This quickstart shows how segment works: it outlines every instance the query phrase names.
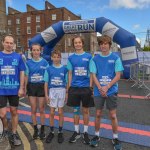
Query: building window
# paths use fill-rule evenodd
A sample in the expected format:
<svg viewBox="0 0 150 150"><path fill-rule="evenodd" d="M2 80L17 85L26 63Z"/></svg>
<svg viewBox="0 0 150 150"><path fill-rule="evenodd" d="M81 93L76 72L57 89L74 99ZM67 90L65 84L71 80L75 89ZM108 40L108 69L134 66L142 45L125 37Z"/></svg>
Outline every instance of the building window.
<svg viewBox="0 0 150 150"><path fill-rule="evenodd" d="M16 34L19 35L20 35L20 28L16 28Z"/></svg>
<svg viewBox="0 0 150 150"><path fill-rule="evenodd" d="M27 45L29 48L29 42L31 39L32 38L28 38L27 41Z"/></svg>
<svg viewBox="0 0 150 150"><path fill-rule="evenodd" d="M36 22L40 22L40 16L36 16Z"/></svg>
<svg viewBox="0 0 150 150"><path fill-rule="evenodd" d="M68 38L68 46L71 46L71 40L72 39Z"/></svg>
<svg viewBox="0 0 150 150"><path fill-rule="evenodd" d="M10 28L8 28L8 34L12 35L12 32Z"/></svg>
<svg viewBox="0 0 150 150"><path fill-rule="evenodd" d="M21 47L21 42L19 37L16 42L17 46L17 47Z"/></svg>
<svg viewBox="0 0 150 150"><path fill-rule="evenodd" d="M27 34L31 34L31 27L29 25L27 28Z"/></svg>
<svg viewBox="0 0 150 150"><path fill-rule="evenodd" d="M20 24L20 19L18 19L20 18L16 19L16 24Z"/></svg>
<svg viewBox="0 0 150 150"><path fill-rule="evenodd" d="M52 14L52 20L56 20L56 14Z"/></svg>
<svg viewBox="0 0 150 150"><path fill-rule="evenodd" d="M11 25L11 20L8 20L8 25Z"/></svg>
<svg viewBox="0 0 150 150"><path fill-rule="evenodd" d="M31 23L31 17L27 17L27 23Z"/></svg>
<svg viewBox="0 0 150 150"><path fill-rule="evenodd" d="M36 33L40 33L41 32L40 27L40 25L37 25L36 28Z"/></svg>
<svg viewBox="0 0 150 150"><path fill-rule="evenodd" d="M70 16L68 16L68 20L71 20Z"/></svg>

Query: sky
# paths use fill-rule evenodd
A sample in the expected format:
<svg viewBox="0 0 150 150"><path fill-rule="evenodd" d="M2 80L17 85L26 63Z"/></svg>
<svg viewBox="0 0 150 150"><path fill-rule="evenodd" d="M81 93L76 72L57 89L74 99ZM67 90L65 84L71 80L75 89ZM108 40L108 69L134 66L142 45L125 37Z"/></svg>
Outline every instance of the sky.
<svg viewBox="0 0 150 150"><path fill-rule="evenodd" d="M113 22L124 29L134 34L141 41L141 45L143 46L146 38L146 35L147 29L150 29L150 0L46 0L48 1L56 7L58 8L63 7L65 7L77 15L81 15L82 20L83 19L92 19L100 17L104 17L111 20ZM44 9L45 0L6 0L6 4L7 8L8 6L18 10L22 12L26 12L26 4L28 4L32 6L37 9L41 10Z"/></svg>

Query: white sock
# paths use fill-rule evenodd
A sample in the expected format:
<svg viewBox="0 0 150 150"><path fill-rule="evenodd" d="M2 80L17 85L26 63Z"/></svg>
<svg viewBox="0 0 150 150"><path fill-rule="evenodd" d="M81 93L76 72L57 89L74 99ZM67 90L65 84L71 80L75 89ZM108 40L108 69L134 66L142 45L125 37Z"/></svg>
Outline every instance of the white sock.
<svg viewBox="0 0 150 150"><path fill-rule="evenodd" d="M79 132L79 125L75 125L75 130L78 134Z"/></svg>
<svg viewBox="0 0 150 150"><path fill-rule="evenodd" d="M95 130L95 135L99 137L99 131L96 132Z"/></svg>
<svg viewBox="0 0 150 150"><path fill-rule="evenodd" d="M114 139L118 138L118 134L117 133L113 133L113 137Z"/></svg>
<svg viewBox="0 0 150 150"><path fill-rule="evenodd" d="M84 125L84 133L87 132L88 134L88 126L86 125Z"/></svg>

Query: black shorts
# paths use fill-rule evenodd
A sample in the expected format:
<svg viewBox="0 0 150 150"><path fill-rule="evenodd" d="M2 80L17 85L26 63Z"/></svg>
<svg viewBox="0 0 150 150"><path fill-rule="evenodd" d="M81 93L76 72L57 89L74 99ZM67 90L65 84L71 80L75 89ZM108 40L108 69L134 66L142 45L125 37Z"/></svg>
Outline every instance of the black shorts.
<svg viewBox="0 0 150 150"><path fill-rule="evenodd" d="M8 95L6 96L0 95L0 108L3 108L7 106L7 101L8 101L10 106L17 107L18 107L19 103L19 99L18 95Z"/></svg>
<svg viewBox="0 0 150 150"><path fill-rule="evenodd" d="M41 97L45 97L44 87L44 83L28 83L27 88L27 94L28 96Z"/></svg>
<svg viewBox="0 0 150 150"><path fill-rule="evenodd" d="M85 107L94 107L93 92L90 87L81 87L83 88L75 87L70 87L68 91L68 98L67 105L73 107L81 106L80 105L82 101L82 106Z"/></svg>

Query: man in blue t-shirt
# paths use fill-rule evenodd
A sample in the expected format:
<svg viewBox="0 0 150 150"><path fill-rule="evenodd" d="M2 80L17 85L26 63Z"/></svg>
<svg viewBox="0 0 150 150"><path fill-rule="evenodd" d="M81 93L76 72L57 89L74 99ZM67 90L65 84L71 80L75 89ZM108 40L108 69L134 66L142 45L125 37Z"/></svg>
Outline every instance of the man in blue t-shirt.
<svg viewBox="0 0 150 150"><path fill-rule="evenodd" d="M120 78L123 68L122 63L119 57L110 51L111 43L111 38L105 35L98 38L98 43L100 47L101 52L102 53L95 56L90 63L90 70L93 75L93 79L95 84L94 89L94 100L96 109L95 128L95 135L91 141L90 145L94 147L98 146L98 142L100 139L99 134L100 124L102 113L103 108L106 101L106 106L109 111L109 115L112 123L113 137L112 144L113 142L114 148L116 150L120 150L121 148L121 144L119 140L118 139L118 123L116 114L117 102L118 85L117 82Z"/></svg>
<svg viewBox="0 0 150 150"><path fill-rule="evenodd" d="M68 95L68 100L67 105L73 107L74 111L74 118L75 130L73 134L69 140L70 143L74 143L78 139L81 137L79 128L80 108L80 104L82 103L83 120L84 124L83 138L83 142L86 144L90 144L90 140L88 136L88 132L89 114L89 107L93 107L94 106L94 102L91 96L93 92L92 91L90 87L92 86L92 80L89 69L89 64L92 57L92 55L88 53L84 52L83 48L84 44L84 40L79 36L77 36L73 38L72 43L72 44L75 49L75 53L68 58L68 62L67 67L69 71L68 76L68 88L69 86Z"/></svg>
<svg viewBox="0 0 150 150"><path fill-rule="evenodd" d="M9 103L10 107L10 111L12 118L12 132L11 137L10 139L13 145L20 145L21 143L21 141L16 133L17 130L18 120L17 108L19 104L19 97L22 97L24 94L24 77L25 65L20 54L13 52L14 43L14 39L12 36L8 35L4 37L2 42L4 49L1 53L0 51L0 116L2 119L4 126L4 130L3 134L4 136L8 136L8 127L6 115L7 111L7 100Z"/></svg>

